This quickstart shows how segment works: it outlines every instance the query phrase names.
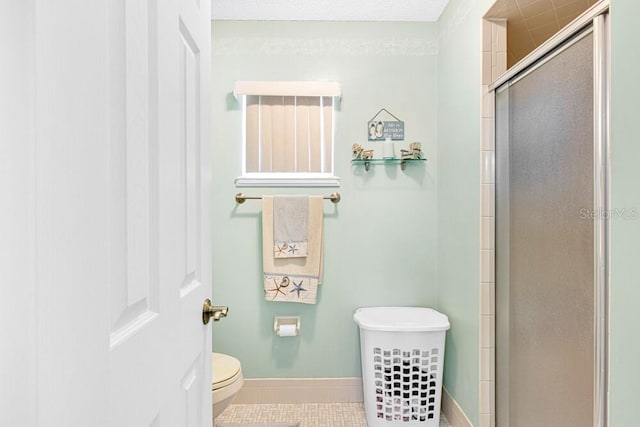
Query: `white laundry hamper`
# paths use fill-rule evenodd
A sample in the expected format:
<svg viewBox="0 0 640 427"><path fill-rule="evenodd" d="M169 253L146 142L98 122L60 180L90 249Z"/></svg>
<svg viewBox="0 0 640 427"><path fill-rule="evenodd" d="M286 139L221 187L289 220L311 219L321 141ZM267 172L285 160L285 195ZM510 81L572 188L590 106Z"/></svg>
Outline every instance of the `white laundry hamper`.
<svg viewBox="0 0 640 427"><path fill-rule="evenodd" d="M447 316L432 309L420 307L370 307L357 309L353 317L360 329L363 386L365 410L368 427L418 426L423 427L439 427L445 336L450 326Z"/></svg>

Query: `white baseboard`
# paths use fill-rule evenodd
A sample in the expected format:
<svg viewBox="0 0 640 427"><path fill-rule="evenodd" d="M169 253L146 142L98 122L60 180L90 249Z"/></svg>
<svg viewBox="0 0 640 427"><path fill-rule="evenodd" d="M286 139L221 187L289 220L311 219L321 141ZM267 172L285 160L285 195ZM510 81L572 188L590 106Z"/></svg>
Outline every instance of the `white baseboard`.
<svg viewBox="0 0 640 427"><path fill-rule="evenodd" d="M363 402L362 379L357 377L348 377L344 378L277 378L255 379L245 379L243 387L237 395L233 403L238 404L277 403L334 403Z"/></svg>
<svg viewBox="0 0 640 427"><path fill-rule="evenodd" d="M441 409L443 413L449 422L452 427L473 427L473 425L456 401L452 397L447 390L443 386L442 390Z"/></svg>

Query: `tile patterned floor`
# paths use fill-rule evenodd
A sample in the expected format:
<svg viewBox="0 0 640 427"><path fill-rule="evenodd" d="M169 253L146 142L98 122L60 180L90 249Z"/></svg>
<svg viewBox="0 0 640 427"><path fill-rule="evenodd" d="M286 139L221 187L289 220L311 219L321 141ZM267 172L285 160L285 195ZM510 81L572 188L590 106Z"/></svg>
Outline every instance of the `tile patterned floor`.
<svg viewBox="0 0 640 427"><path fill-rule="evenodd" d="M308 403L306 404L231 404L215 421L221 423L257 423L261 422L268 423L300 422L300 427L367 427L363 403ZM441 415L440 427L451 427L445 418Z"/></svg>

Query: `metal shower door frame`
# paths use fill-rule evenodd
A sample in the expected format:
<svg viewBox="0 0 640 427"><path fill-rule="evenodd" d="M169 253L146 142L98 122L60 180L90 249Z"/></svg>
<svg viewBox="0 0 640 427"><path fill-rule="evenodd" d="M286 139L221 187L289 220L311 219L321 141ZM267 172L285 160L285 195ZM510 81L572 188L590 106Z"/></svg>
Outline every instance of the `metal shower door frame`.
<svg viewBox="0 0 640 427"><path fill-rule="evenodd" d="M610 202L610 125L610 73L609 0L604 0L595 4L570 24L515 65L489 86L488 90L495 92L504 85L520 79L555 56L564 48L560 47L581 32L591 26L593 34L594 110L594 210L596 214L594 221L594 324L595 357L593 418L595 427L605 427L609 425L608 403L609 386L608 379L609 349L608 333L609 317L609 293L610 273L609 268L610 246L610 226L609 217L611 213Z"/></svg>

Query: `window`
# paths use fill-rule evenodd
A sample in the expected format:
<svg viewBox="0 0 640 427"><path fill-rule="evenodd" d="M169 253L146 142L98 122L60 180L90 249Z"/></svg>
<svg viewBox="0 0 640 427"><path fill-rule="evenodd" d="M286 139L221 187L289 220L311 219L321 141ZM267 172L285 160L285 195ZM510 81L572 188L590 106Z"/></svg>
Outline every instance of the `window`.
<svg viewBox="0 0 640 427"><path fill-rule="evenodd" d="M235 93L242 105L243 123L243 154L242 175L236 179L236 186L339 186L339 180L334 174L334 112L335 98L340 95L340 84L332 82L236 82Z"/></svg>

